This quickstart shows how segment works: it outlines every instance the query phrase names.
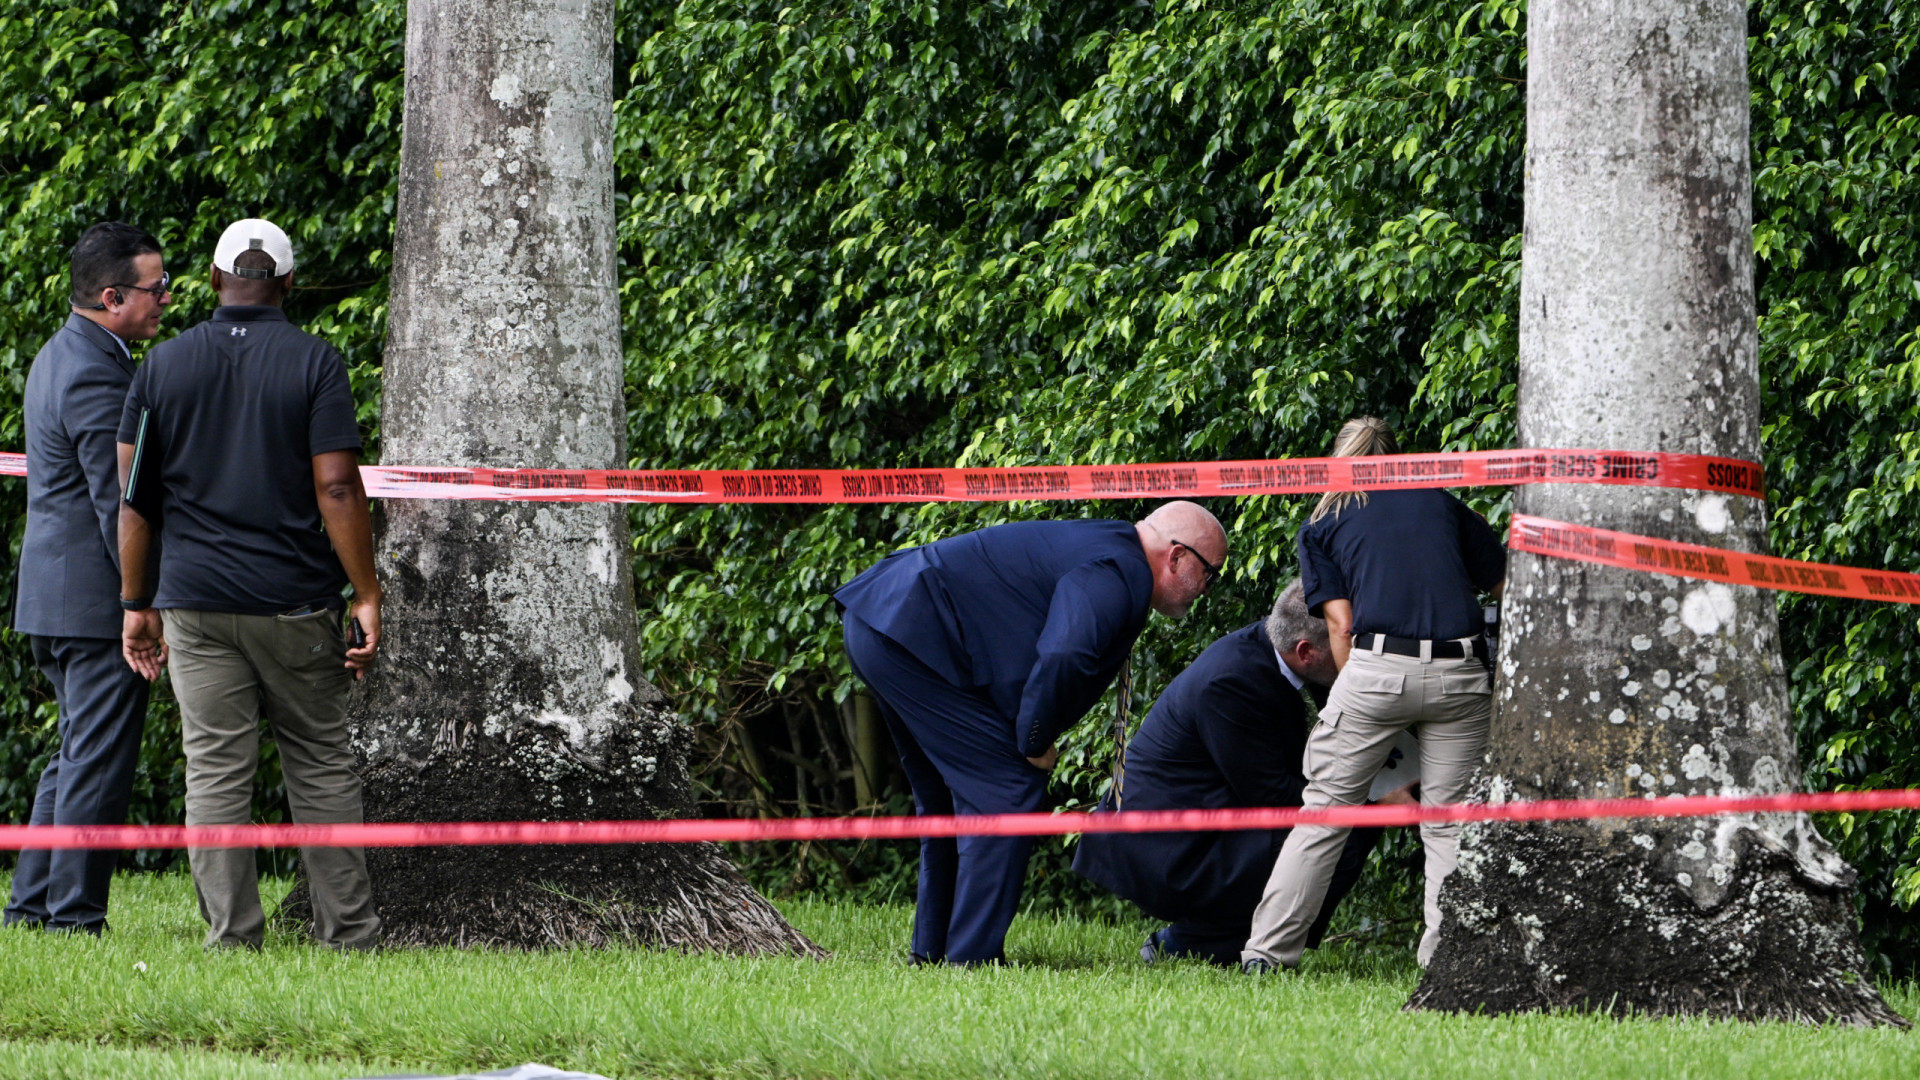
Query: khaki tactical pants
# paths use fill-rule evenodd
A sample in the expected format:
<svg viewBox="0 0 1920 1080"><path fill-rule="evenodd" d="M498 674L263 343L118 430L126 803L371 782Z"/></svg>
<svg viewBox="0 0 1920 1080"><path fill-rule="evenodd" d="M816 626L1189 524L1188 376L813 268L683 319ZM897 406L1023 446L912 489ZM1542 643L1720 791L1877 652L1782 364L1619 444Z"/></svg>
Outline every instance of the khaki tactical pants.
<svg viewBox="0 0 1920 1080"><path fill-rule="evenodd" d="M1479 659L1432 660L1355 650L1339 676L1307 744L1303 764L1308 783L1304 793L1305 808L1361 804L1400 731L1412 727L1420 740L1422 805L1460 802L1474 769L1484 757L1491 712L1491 682ZM1242 960L1262 959L1291 969L1299 963L1309 929L1320 908L1349 829L1302 825L1294 828L1286 839L1256 913ZM1426 853L1425 928L1418 960L1425 967L1437 946L1440 917L1438 898L1442 881L1457 866L1458 823L1425 824L1420 828Z"/></svg>
<svg viewBox="0 0 1920 1080"><path fill-rule="evenodd" d="M324 610L304 616L255 616L185 610L163 611L172 684L181 708L186 767L186 821L188 825L249 823L263 712L276 740L293 820L298 823L358 823L363 820L361 783L348 742L344 716L352 680L344 664L345 645L340 613ZM380 929L363 852L360 848L303 847L300 854L310 885L316 929L321 942L338 947L363 948L376 945ZM189 861L202 912L210 925L205 944L259 947L265 930L252 848L189 850Z"/></svg>

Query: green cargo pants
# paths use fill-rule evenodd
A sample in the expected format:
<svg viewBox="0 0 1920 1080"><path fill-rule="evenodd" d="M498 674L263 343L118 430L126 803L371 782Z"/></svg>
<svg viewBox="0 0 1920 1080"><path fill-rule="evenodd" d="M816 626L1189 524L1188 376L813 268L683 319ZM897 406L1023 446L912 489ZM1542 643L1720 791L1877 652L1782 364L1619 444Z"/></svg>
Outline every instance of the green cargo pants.
<svg viewBox="0 0 1920 1080"><path fill-rule="evenodd" d="M352 680L344 664L345 642L339 613L325 610L301 616L258 616L174 609L163 611L171 681L181 708L186 767L186 821L188 825L243 824L250 820L262 715L276 739L293 820L298 823L361 823L362 787L348 742L344 716ZM316 931L323 944L363 949L377 944L380 928L363 851L357 848L302 847L301 857L311 890ZM260 946L265 931L253 849L244 848L189 850L189 861L202 912L209 924L206 946Z"/></svg>

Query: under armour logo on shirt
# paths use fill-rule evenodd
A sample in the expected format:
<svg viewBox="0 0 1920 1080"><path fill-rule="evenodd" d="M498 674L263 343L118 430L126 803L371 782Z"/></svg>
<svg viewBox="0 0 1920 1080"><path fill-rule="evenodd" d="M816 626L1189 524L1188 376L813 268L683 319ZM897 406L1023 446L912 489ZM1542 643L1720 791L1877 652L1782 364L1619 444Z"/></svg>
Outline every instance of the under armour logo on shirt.
<svg viewBox="0 0 1920 1080"><path fill-rule="evenodd" d="M247 333L247 327L235 325L230 327L230 336L244 337Z"/></svg>

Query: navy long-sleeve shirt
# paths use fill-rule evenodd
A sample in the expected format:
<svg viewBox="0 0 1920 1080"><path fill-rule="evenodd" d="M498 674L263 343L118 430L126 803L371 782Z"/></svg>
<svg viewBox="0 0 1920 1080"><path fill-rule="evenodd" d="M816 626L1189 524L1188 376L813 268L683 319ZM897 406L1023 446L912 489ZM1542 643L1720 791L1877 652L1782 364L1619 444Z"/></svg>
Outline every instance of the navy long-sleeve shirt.
<svg viewBox="0 0 1920 1080"><path fill-rule="evenodd" d="M868 569L834 594L845 611L900 645L953 685L983 689L1007 719L1017 748L1023 756L1037 756L1092 707L1118 672L1147 619L1153 584L1151 570L1132 523L1103 520L1016 523L988 528L897 553Z"/></svg>

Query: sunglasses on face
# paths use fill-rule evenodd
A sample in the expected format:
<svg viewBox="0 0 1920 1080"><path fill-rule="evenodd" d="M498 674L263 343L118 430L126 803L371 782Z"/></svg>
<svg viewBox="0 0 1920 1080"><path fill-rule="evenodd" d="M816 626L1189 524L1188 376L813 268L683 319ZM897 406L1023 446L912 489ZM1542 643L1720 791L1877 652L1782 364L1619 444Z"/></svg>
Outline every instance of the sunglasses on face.
<svg viewBox="0 0 1920 1080"><path fill-rule="evenodd" d="M118 289L128 289L147 293L154 297L156 301L165 296L170 290L171 279L170 274L163 274L159 282L153 286L144 286L127 283L116 283L110 287Z"/></svg>
<svg viewBox="0 0 1920 1080"><path fill-rule="evenodd" d="M1203 566L1205 573L1205 588L1210 589L1219 581L1222 575L1221 569L1210 562L1190 545L1178 540L1170 540L1171 545L1184 549L1196 559Z"/></svg>

